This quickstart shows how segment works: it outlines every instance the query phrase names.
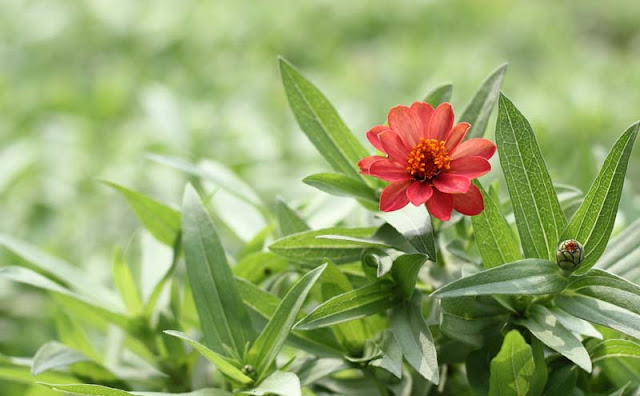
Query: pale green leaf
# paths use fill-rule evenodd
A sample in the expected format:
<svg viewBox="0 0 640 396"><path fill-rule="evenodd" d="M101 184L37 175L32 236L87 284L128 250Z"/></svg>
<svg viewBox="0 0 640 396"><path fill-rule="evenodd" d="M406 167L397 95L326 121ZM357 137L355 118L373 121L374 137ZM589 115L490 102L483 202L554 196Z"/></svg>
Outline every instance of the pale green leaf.
<svg viewBox="0 0 640 396"><path fill-rule="evenodd" d="M261 382L258 386L252 389L242 391L243 394L259 396L268 395L291 396L302 396L300 380L294 373L279 371L275 371Z"/></svg>
<svg viewBox="0 0 640 396"><path fill-rule="evenodd" d="M423 206L406 205L403 209L391 212L385 212L378 215L406 238L413 247L419 253L425 254L431 261L436 262L436 249L431 218Z"/></svg>
<svg viewBox="0 0 640 396"><path fill-rule="evenodd" d="M34 356L32 364L32 374L35 376L47 371L65 368L75 363L83 361L91 361L85 355L62 344L55 341L51 341L41 346Z"/></svg>
<svg viewBox="0 0 640 396"><path fill-rule="evenodd" d="M286 236L292 234L309 230L310 228L300 216L282 200L278 199L276 204L275 211L279 226L280 236Z"/></svg>
<svg viewBox="0 0 640 396"><path fill-rule="evenodd" d="M128 264L124 259L120 250L115 250L113 254L112 265L113 281L130 315L135 316L143 312L143 304L138 287L134 280Z"/></svg>
<svg viewBox="0 0 640 396"><path fill-rule="evenodd" d="M453 87L452 84L443 84L436 87L429 92L425 97L424 102L428 103L434 108L438 106L439 104L450 101L452 94Z"/></svg>
<svg viewBox="0 0 640 396"><path fill-rule="evenodd" d="M494 107L495 103L498 98L503 81L507 71L507 64L503 64L496 69L483 83L465 109L460 117L459 122L467 122L472 125L467 134L467 139L481 137L484 135L489 118Z"/></svg>
<svg viewBox="0 0 640 396"><path fill-rule="evenodd" d="M621 339L609 339L598 341L594 340L587 345L587 351L591 357L593 364L604 359L612 359L625 358L640 359L640 344L631 340Z"/></svg>
<svg viewBox="0 0 640 396"><path fill-rule="evenodd" d="M377 205L378 201L375 191L361 180L343 174L329 173L321 173L308 176L302 180L305 183L329 194L337 196L351 197L364 200Z"/></svg>

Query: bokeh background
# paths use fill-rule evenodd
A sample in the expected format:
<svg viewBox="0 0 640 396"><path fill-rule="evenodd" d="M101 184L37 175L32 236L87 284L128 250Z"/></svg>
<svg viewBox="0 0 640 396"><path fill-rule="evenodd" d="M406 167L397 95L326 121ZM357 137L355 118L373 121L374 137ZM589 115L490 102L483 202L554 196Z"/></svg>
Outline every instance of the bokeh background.
<svg viewBox="0 0 640 396"><path fill-rule="evenodd" d="M496 0L390 1L357 0L346 2L329 1L85 0L0 0L0 232L24 239L75 264L89 267L97 278L107 282L113 245L127 246L140 228L122 199L97 181L107 178L167 202L178 204L187 175L148 159L148 153L161 153L197 162L208 158L230 167L269 203L279 195L292 202L315 199L314 191L300 182L305 175L329 169L295 124L281 86L276 57L284 56L324 91L359 138L371 126L383 120L389 107L423 98L429 89L445 81L454 83L453 105L460 113L481 81L503 61L510 64L503 90L532 122L554 180L587 190L609 147L629 125L640 118L640 2L627 0L519 1ZM52 338L50 306L40 292L0 282L0 353L30 357L42 343ZM628 222L638 216L640 150L633 151L620 219ZM234 224L236 239L247 240L260 229ZM1 249L0 266L20 259ZM20 388L0 381L0 389ZM495 113L487 133L493 135Z"/></svg>

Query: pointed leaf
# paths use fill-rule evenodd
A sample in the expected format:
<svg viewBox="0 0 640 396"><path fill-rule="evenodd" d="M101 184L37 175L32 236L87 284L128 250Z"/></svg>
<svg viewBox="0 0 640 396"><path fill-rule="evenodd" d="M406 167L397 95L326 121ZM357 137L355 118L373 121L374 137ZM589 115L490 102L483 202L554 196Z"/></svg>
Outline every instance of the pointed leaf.
<svg viewBox="0 0 640 396"><path fill-rule="evenodd" d="M531 349L517 330L511 330L505 337L501 348L499 352L491 362L490 390L489 395L494 396L512 395L517 396L525 396L529 392L535 369L535 365Z"/></svg>
<svg viewBox="0 0 640 396"><path fill-rule="evenodd" d="M596 267L618 275L626 279L636 283L640 283L640 268L637 264L640 259L640 218L626 228L615 238L609 242L605 251L598 261Z"/></svg>
<svg viewBox="0 0 640 396"><path fill-rule="evenodd" d="M288 63L280 58L280 69L284 86L290 106L301 128L319 152L335 170L357 179L362 179L357 166L357 162L368 154L342 120L335 109L327 99L311 82L306 79Z"/></svg>
<svg viewBox="0 0 640 396"><path fill-rule="evenodd" d="M477 181L473 182L482 192L484 199L484 211L478 215L471 217L472 224L478 249L482 258L482 263L485 268L492 268L507 263L519 260L522 258L517 240L510 227L501 213L498 204L491 198Z"/></svg>
<svg viewBox="0 0 640 396"><path fill-rule="evenodd" d="M140 296L138 287L134 280L128 264L124 259L120 251L116 250L113 254L113 259L112 270L114 283L130 315L134 316L143 312L143 303Z"/></svg>
<svg viewBox="0 0 640 396"><path fill-rule="evenodd" d="M555 260L555 252L561 232L566 228L567 220L561 208L533 131L527 120L505 96L501 94L499 102L499 110L496 128L496 141L501 164L507 184L512 203L522 247L526 258L537 258Z"/></svg>
<svg viewBox="0 0 640 396"><path fill-rule="evenodd" d="M52 369L60 369L65 368L75 363L85 361L83 362L91 361L85 355L62 344L55 341L51 341L41 346L34 356L32 364L32 374L35 376Z"/></svg>
<svg viewBox="0 0 640 396"><path fill-rule="evenodd" d="M568 283L567 279L561 275L559 269L556 264L546 260L536 259L526 259L486 270L457 280L448 284L434 292L432 296L438 298L446 298L464 296L513 294L514 295L533 295L559 293L565 288Z"/></svg>
<svg viewBox="0 0 640 396"><path fill-rule="evenodd" d="M257 338L249 351L248 358L253 365L260 376L264 376L268 369L275 359L283 345L293 326L297 316L309 292L326 267L326 264L308 272L297 281L289 290L280 303L272 317Z"/></svg>
<svg viewBox="0 0 640 396"><path fill-rule="evenodd" d="M185 191L183 203L183 242L187 272L203 332L206 345L217 353L222 354L226 353L225 345L233 351L239 357L243 356L246 343L253 339L251 323L244 306L234 285L234 279L219 238L210 218L197 193L189 184Z"/></svg>
<svg viewBox="0 0 640 396"><path fill-rule="evenodd" d="M494 107L495 103L498 98L503 81L507 71L507 64L503 64L496 69L483 83L469 103L460 117L459 122L469 122L471 127L467 134L467 139L481 137L484 135L489 118Z"/></svg>
<svg viewBox="0 0 640 396"><path fill-rule="evenodd" d="M412 205L408 205L400 210L392 212L381 213L379 216L405 237L418 253L425 254L431 261L436 262L436 251L434 234L430 216L423 206L417 207Z"/></svg>
<svg viewBox="0 0 640 396"><path fill-rule="evenodd" d="M360 179L356 179L352 177L341 174L333 173L321 173L308 176L302 180L303 182L320 190L332 195L339 196L351 197L364 200L378 205L378 200L375 191Z"/></svg>
<svg viewBox="0 0 640 396"><path fill-rule="evenodd" d="M180 231L181 225L181 216L178 211L164 204L138 192L129 189L120 185L107 181L103 181L104 184L119 192L126 200L138 219L151 234L159 241L169 246L173 245Z"/></svg>
<svg viewBox="0 0 640 396"><path fill-rule="evenodd" d="M300 381L294 373L280 371L276 371L266 378L255 388L248 390L243 390L242 393L244 394L260 396L267 395L292 396L302 396Z"/></svg>
<svg viewBox="0 0 640 396"><path fill-rule="evenodd" d="M424 102L428 103L434 108L438 106L439 104L450 101L452 94L453 87L452 84L443 84L436 87L429 92L425 97Z"/></svg>
<svg viewBox="0 0 640 396"><path fill-rule="evenodd" d="M577 271L578 274L584 273L592 267L603 253L607 245L615 220L624 182L627 166L633 146L640 127L640 123L636 123L629 128L618 140L614 145L604 163L601 170L582 203L563 234L562 239L575 239L582 243L585 254L583 263Z"/></svg>
<svg viewBox="0 0 640 396"><path fill-rule="evenodd" d="M276 217L278 221L280 233L280 236L285 236L296 233L308 231L310 228L300 216L282 200L278 199L275 210Z"/></svg>
<svg viewBox="0 0 640 396"><path fill-rule="evenodd" d="M214 365L224 374L235 381L241 384L249 384L253 383L253 379L247 376L226 357L215 352L181 332L171 330L167 330L163 333L176 337L185 341L188 343Z"/></svg>
<svg viewBox="0 0 640 396"><path fill-rule="evenodd" d="M427 258L422 254L406 254L398 257L393 261L393 265L391 271L392 276L398 285L401 292L406 298L410 298L415 288L418 276L420 270L427 260Z"/></svg>

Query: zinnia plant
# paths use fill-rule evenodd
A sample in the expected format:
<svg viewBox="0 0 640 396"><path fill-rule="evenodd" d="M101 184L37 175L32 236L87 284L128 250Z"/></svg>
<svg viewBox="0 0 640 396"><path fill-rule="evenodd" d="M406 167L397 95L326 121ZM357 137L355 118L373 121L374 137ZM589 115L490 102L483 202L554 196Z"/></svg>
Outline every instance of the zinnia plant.
<svg viewBox="0 0 640 396"><path fill-rule="evenodd" d="M351 202L349 210L335 217L335 203L291 205L281 199L269 202L221 163L196 164L177 158L152 154L152 161L187 173L196 185L186 184L180 205L172 206L112 182L104 183L124 197L146 232L173 255L147 294L135 274L139 258L115 250L113 261L113 288L92 282L92 275L23 241L1 235L0 244L25 260L0 268L0 278L37 287L54 300L59 311L51 339L29 359L0 355L0 378L31 384L31 395L176 395L207 396L253 395L309 396L334 395L366 396L477 395L621 395L638 391L640 372L640 275L636 248L640 235L640 222L629 225L611 240L628 162L640 124L630 126L613 146L587 194L571 186L553 184L529 121L500 90L507 66L501 66L487 78L456 121L450 102L453 86L443 84L410 106L395 106L388 112L387 125L373 127L365 136L383 155L371 155L350 131L323 93L284 60L280 64L285 93L300 127L334 171L309 175L303 183ZM232 206L253 214L262 222L250 240L230 244L233 227L226 212ZM483 137L496 102L495 144ZM212 206L208 197L219 191L230 205ZM497 149L500 167L492 172L489 161Z"/></svg>

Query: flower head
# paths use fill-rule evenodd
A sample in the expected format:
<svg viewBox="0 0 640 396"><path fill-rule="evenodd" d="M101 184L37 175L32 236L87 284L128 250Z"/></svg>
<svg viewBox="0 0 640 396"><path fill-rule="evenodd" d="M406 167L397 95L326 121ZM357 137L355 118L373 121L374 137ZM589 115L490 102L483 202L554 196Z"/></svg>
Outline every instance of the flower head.
<svg viewBox="0 0 640 396"><path fill-rule="evenodd" d="M370 143L387 156L370 156L360 160L358 164L363 174L370 175L392 183L383 190L380 199L380 209L387 212L401 209L410 202L416 206L425 204L428 211L434 216L443 221L449 220L453 209L463 214L472 216L481 213L484 208L482 194L476 186L471 184L472 180L489 172L491 168L488 160L492 157L496 150L495 144L485 139L475 138L464 141L467 132L470 127L470 123L462 122L454 125L454 115L450 103L442 103L434 110L430 104L415 101L411 106L395 106L388 113L388 126L375 126L366 133Z"/></svg>
<svg viewBox="0 0 640 396"><path fill-rule="evenodd" d="M582 244L576 240L572 239L562 241L557 248L556 253L557 264L565 271L572 271L578 268L581 264L584 258L584 250Z"/></svg>

